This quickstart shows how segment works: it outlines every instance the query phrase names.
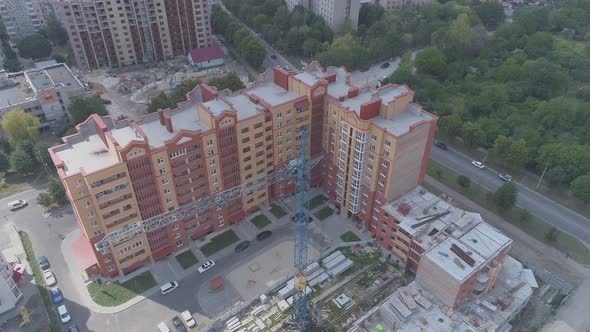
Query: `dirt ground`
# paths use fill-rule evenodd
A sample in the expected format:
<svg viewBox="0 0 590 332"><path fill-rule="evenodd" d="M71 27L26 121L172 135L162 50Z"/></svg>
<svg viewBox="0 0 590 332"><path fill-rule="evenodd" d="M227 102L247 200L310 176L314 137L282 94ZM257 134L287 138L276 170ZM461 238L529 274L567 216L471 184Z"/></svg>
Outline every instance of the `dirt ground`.
<svg viewBox="0 0 590 332"><path fill-rule="evenodd" d="M525 324L533 329L529 331L538 331L540 327L542 332L561 332L574 331L585 332L590 331L590 319L587 312L590 305L590 270L588 266L581 265L561 252L529 236L523 231L475 203L464 196L431 177L427 177L427 182L450 196L455 200L454 204L470 211L480 213L485 221L495 226L514 241L509 254L523 263L527 268L531 268L536 271L548 270L575 286L574 291L563 305L552 315L543 308L536 307L533 303L520 315L521 319L530 321ZM542 303L538 305L547 306Z"/></svg>

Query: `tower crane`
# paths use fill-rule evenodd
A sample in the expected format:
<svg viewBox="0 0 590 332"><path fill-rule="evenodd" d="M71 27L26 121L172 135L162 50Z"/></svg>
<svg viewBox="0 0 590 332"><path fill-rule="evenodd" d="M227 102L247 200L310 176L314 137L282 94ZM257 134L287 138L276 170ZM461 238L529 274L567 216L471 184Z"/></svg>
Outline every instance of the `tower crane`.
<svg viewBox="0 0 590 332"><path fill-rule="evenodd" d="M197 217L211 207L219 207L223 204L228 204L233 200L241 197L249 192L266 187L278 182L295 180L296 211L295 216L294 271L296 293L294 297L293 305L294 311L293 317L301 330L306 330L311 324L311 318L306 293L307 281L305 273L307 266L308 242L307 225L305 213L305 194L309 188L310 176L310 170L320 163L324 156L317 157L312 160L308 160L307 138L307 128L303 126L299 128L300 134L299 138L300 146L298 158L290 161L286 166L275 172L237 186L206 197L163 214L127 225L113 232L107 234L95 244L95 248L103 254L110 252L110 248L134 238L144 233L159 229L187 217Z"/></svg>

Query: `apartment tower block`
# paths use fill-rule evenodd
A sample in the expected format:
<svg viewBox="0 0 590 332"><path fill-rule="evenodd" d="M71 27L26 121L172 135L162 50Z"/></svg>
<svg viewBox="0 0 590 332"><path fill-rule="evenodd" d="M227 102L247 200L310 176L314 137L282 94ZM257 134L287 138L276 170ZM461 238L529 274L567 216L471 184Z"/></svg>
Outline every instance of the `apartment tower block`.
<svg viewBox="0 0 590 332"><path fill-rule="evenodd" d="M191 49L209 46L211 30L209 18L208 0L55 0L55 10L66 28L74 53L79 68L89 70L105 67L113 68L168 59L175 56L188 54Z"/></svg>
<svg viewBox="0 0 590 332"><path fill-rule="evenodd" d="M343 68L323 68L315 61L302 72L290 72L277 68L267 70L260 78L241 91L217 90L204 84L198 85L176 109L166 109L147 115L136 121L127 120L117 121L109 116L101 117L94 115L77 127L77 134L63 138L64 144L50 149L50 154L67 191L88 248L90 258L84 268L89 275L99 274L110 277L125 275L148 263L187 248L191 240L199 239L210 233L223 230L276 199L294 192L294 182L287 180L268 186L263 182L244 191L241 197L160 228L137 233L111 247L110 253L103 255L93 247L107 234L180 207L221 191L273 174L299 155L300 128L307 127L310 159L324 156L322 163L311 172L311 186L323 184L326 192L340 207L340 213L363 221L373 231L373 213L381 207L378 202L396 198L422 181L437 118L410 101L413 95L407 86L389 85L377 90L352 86L349 82L350 74Z"/></svg>

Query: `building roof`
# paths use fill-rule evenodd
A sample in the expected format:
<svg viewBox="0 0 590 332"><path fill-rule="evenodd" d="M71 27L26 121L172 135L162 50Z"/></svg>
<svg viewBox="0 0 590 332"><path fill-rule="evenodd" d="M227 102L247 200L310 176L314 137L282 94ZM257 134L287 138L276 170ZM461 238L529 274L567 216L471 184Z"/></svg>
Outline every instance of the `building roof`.
<svg viewBox="0 0 590 332"><path fill-rule="evenodd" d="M190 55L194 63L198 63L212 60L222 58L224 57L224 53L222 48L218 46L211 46L209 47L192 49L190 52Z"/></svg>
<svg viewBox="0 0 590 332"><path fill-rule="evenodd" d="M524 306L533 293L533 289L526 281L528 277L521 263L507 255L502 269L498 275L496 284L489 293L479 299L462 301L458 307L453 310L440 302L436 297L421 286L416 280L405 287L399 288L377 306L369 310L355 322L349 331L357 332L364 331L375 331L376 325L387 326L395 326L395 331L412 332L432 331L447 332L499 331L506 327L509 322ZM419 305L410 308L404 300L403 291ZM504 297L508 305L503 309L493 304ZM401 309L396 307L402 304Z"/></svg>
<svg viewBox="0 0 590 332"><path fill-rule="evenodd" d="M447 238L446 240L434 247L425 254L423 258L426 257L437 265L441 269L445 271L455 279L459 281L462 281L478 269L486 260L485 258L478 254L462 243L452 238ZM473 260L472 264L450 248L455 247L455 246L459 248L469 256Z"/></svg>
<svg viewBox="0 0 590 332"><path fill-rule="evenodd" d="M88 173L96 171L114 164L118 162L117 157L110 152L105 144L95 130L85 135L76 135L68 138L68 144L56 147L54 151L63 163L65 175L69 175L77 173L82 167ZM92 125L85 129L92 130L93 124Z"/></svg>

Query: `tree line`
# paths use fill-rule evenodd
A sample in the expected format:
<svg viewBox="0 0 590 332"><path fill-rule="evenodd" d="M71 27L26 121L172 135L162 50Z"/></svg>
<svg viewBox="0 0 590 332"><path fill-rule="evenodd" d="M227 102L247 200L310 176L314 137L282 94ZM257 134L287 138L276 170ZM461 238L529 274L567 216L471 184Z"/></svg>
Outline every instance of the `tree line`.
<svg viewBox="0 0 590 332"><path fill-rule="evenodd" d="M262 65L267 53L265 48L259 43L257 39L250 34L248 30L241 26L237 20L229 15L218 5L213 5L211 17L211 24L214 32L223 36L245 60L247 62L254 68L258 68Z"/></svg>
<svg viewBox="0 0 590 332"><path fill-rule="evenodd" d="M503 14L501 5L493 2L467 4L453 1L443 4L435 3L414 9L418 17L435 17L440 19L427 27L416 27L411 35L415 36L425 29L432 32L428 46L412 60L410 55L403 56L400 66L387 82L408 83L416 93L416 100L439 116L439 132L450 139L460 138L469 148L482 147L493 153L494 157L510 168L524 167L539 174L547 170L545 178L550 186L570 186L574 195L586 202L590 202L590 175L590 39L590 6L586 0L562 2L559 9L547 7L523 7L517 10L512 22L502 23ZM385 15L396 17L402 13L393 12Z"/></svg>
<svg viewBox="0 0 590 332"><path fill-rule="evenodd" d="M333 36L332 30L325 24L322 18L316 15L309 10L299 6L289 11L284 0L223 0L225 7L263 37L269 43L282 52L293 54L307 58L311 58L321 48L323 43L331 43Z"/></svg>

